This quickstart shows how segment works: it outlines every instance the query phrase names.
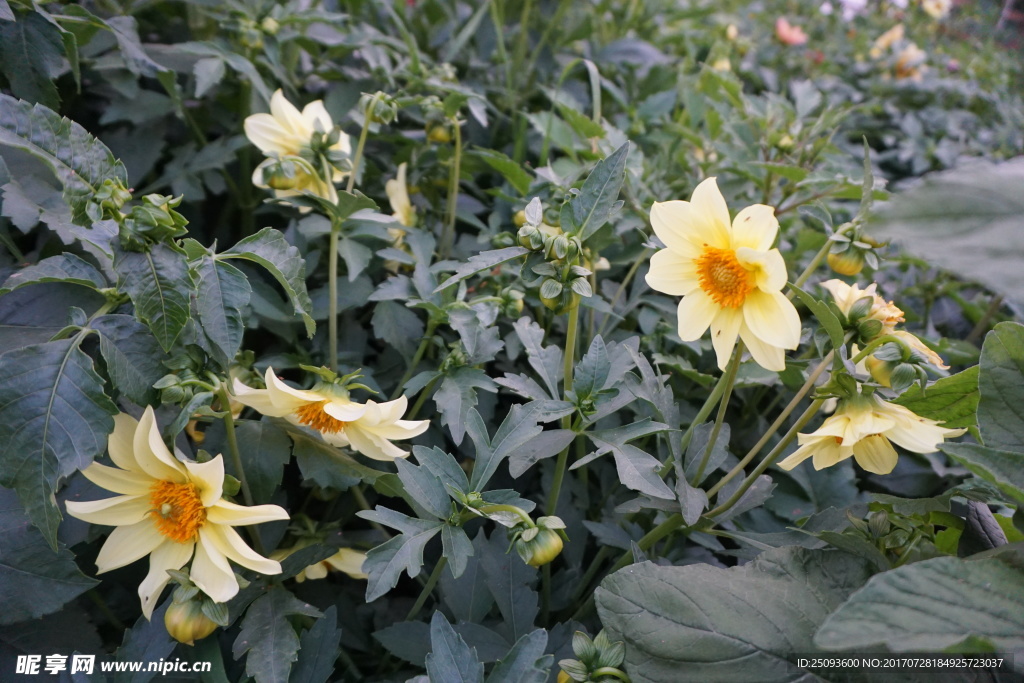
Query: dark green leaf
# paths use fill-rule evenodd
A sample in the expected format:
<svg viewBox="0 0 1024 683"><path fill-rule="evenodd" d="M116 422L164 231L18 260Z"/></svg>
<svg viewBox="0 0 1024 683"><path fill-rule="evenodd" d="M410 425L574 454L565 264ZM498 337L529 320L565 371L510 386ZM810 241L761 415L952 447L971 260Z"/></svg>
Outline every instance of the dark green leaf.
<svg viewBox="0 0 1024 683"><path fill-rule="evenodd" d="M700 564L672 568L645 563L625 568L605 579L596 594L597 610L611 640L626 641L625 665L636 683L676 683L682 670L695 680L755 680L769 683L812 678L796 664L797 655L804 657L816 651L811 638L820 623L872 574L867 564L843 552L782 548L765 552L751 563L727 569Z"/></svg>
<svg viewBox="0 0 1024 683"><path fill-rule="evenodd" d="M526 195L533 178L517 162L498 151L487 149L475 149L469 154L480 158L493 169L501 174L514 188L521 195Z"/></svg>
<svg viewBox="0 0 1024 683"><path fill-rule="evenodd" d="M87 466L106 449L107 436L114 428L112 416L119 411L104 392L102 379L95 372L92 359L80 350L78 338L25 347L0 355L0 484L16 490L32 521L40 529L52 548L57 549L56 532L61 515L54 502L54 493L59 479Z"/></svg>
<svg viewBox="0 0 1024 683"><path fill-rule="evenodd" d="M601 336L597 335L593 340L588 350L576 366L572 385L572 389L581 400L592 396L603 388L608 380L611 367L606 346Z"/></svg>
<svg viewBox="0 0 1024 683"><path fill-rule="evenodd" d="M170 600L153 612L152 619L147 619L143 616L139 617L132 628L126 630L121 644L116 653L117 662L157 662L169 656L177 644L169 635L164 624L164 617ZM133 673L125 672L115 676L114 681L118 683L146 683L156 677L156 672L141 671Z"/></svg>
<svg viewBox="0 0 1024 683"><path fill-rule="evenodd" d="M241 345L244 329L243 310L249 304L251 288L245 275L233 266L209 256L205 256L191 264L198 276L197 291L197 305L199 321L203 331L217 355L217 361L225 368L229 367Z"/></svg>
<svg viewBox="0 0 1024 683"><path fill-rule="evenodd" d="M714 427L714 422L708 422L695 426L685 456L685 475L688 479L693 480L703 458ZM724 423L721 428L712 452L709 456L700 481L693 482L698 485L711 473L715 471L726 459L729 454L728 447L731 436L731 429L729 423Z"/></svg>
<svg viewBox="0 0 1024 683"><path fill-rule="evenodd" d="M64 46L60 30L37 12L19 14L17 21L0 21L0 64L15 96L56 109L60 101L56 87L52 81L60 74L64 59Z"/></svg>
<svg viewBox="0 0 1024 683"><path fill-rule="evenodd" d="M411 357L419 341L424 336L424 325L415 312L405 306L394 301L384 301L375 305L371 322L374 336L385 341L407 357Z"/></svg>
<svg viewBox="0 0 1024 683"><path fill-rule="evenodd" d="M291 459L292 443L288 434L271 423L263 422L243 421L236 425L236 434L243 465L254 500L258 504L269 503L282 479L284 467ZM228 460L227 468L233 476L240 477L239 473L234 471L233 465Z"/></svg>
<svg viewBox="0 0 1024 683"><path fill-rule="evenodd" d="M457 267L453 274L434 290L435 294L479 272L492 269L505 262L529 253L529 249L518 246L514 246L501 249L482 252L470 257L469 261Z"/></svg>
<svg viewBox="0 0 1024 683"><path fill-rule="evenodd" d="M498 527L484 543L479 537L474 544L481 559L481 565L487 585L501 614L503 621L500 631L511 640L517 640L533 630L535 621L539 612L538 593L530 587L536 581L538 572L535 568L525 564L516 552L507 553L506 533Z"/></svg>
<svg viewBox="0 0 1024 683"><path fill-rule="evenodd" d="M493 439L489 439L483 421L474 410L470 416L470 434L476 448L476 461L470 480L470 489L479 491L484 489L502 461L530 442L541 433L542 429L538 424L539 418L538 414L544 409L543 402L536 401L525 405L513 405L494 435Z"/></svg>
<svg viewBox="0 0 1024 683"><path fill-rule="evenodd" d="M265 268L281 285L293 306L295 314L302 317L307 335L312 338L315 328L315 323L312 316L312 304L307 293L305 281L305 261L297 248L288 244L283 235L277 230L268 227L240 241L231 248L217 255L218 260L233 258L239 258L254 262Z"/></svg>
<svg viewBox="0 0 1024 683"><path fill-rule="evenodd" d="M994 484L1018 501L1024 503L1024 453L990 448L976 444L956 443L947 443L940 446L942 451L965 466L976 475Z"/></svg>
<svg viewBox="0 0 1024 683"><path fill-rule="evenodd" d="M474 552L470 539L462 528L446 525L442 529L442 547L444 557L448 559L449 567L454 578L458 578L465 572L468 561Z"/></svg>
<svg viewBox="0 0 1024 683"><path fill-rule="evenodd" d="M911 564L874 576L824 621L813 640L819 647L834 649L864 648L883 645L893 652L923 651L937 652L973 636L985 637L1002 651L1014 651L1024 647L1024 572L996 559L967 560L949 557L941 557Z"/></svg>
<svg viewBox="0 0 1024 683"><path fill-rule="evenodd" d="M979 401L979 366L974 366L957 374L940 379L928 386L926 391L922 391L919 384L913 385L893 401L913 411L917 415L942 422L945 428L967 428L977 425L977 412Z"/></svg>
<svg viewBox="0 0 1024 683"><path fill-rule="evenodd" d="M580 236L581 240L585 241L606 223L618 198L625 175L626 162L629 150L628 141L606 158L598 163L583 185L579 194L571 200L572 212L575 230Z"/></svg>
<svg viewBox="0 0 1024 683"><path fill-rule="evenodd" d="M791 283L789 286L796 294L799 299L805 304L821 325L828 335L833 349L839 349L843 347L844 337L842 325L837 317L825 303L816 299Z"/></svg>
<svg viewBox="0 0 1024 683"><path fill-rule="evenodd" d="M190 318L190 298L193 287L189 266L183 254L164 244L157 244L148 252L119 252L114 265L119 275L119 288L129 294L136 310L136 316L149 327L164 350L169 351Z"/></svg>
<svg viewBox="0 0 1024 683"><path fill-rule="evenodd" d="M433 399L441 416L441 424L447 426L456 445L461 444L471 412L478 402L476 393L478 389L496 393L497 387L487 374L481 370L466 366L455 368L452 373L445 376Z"/></svg>
<svg viewBox="0 0 1024 683"><path fill-rule="evenodd" d="M435 476L443 486L449 486L454 489L465 493L469 493L469 482L465 472L453 456L436 447L432 448L421 446L413 446L413 454L418 462Z"/></svg>
<svg viewBox="0 0 1024 683"><path fill-rule="evenodd" d="M463 309L449 311L449 325L458 332L467 355L466 364L475 365L492 361L499 352L504 348L505 344L500 338L500 331L497 326L486 327L481 323L475 311Z"/></svg>
<svg viewBox="0 0 1024 683"><path fill-rule="evenodd" d="M414 465L402 459L397 459L395 463L398 476L404 487L406 493L429 513L444 520L451 512L450 499L442 483L429 468Z"/></svg>
<svg viewBox="0 0 1024 683"><path fill-rule="evenodd" d="M106 279L92 264L71 253L64 253L57 256L50 257L16 272L8 278L0 289L0 295L26 285L44 282L64 282L83 286L98 290L108 286Z"/></svg>
<svg viewBox="0 0 1024 683"><path fill-rule="evenodd" d="M980 397L977 410L978 425L985 444L993 448L1024 453L1024 325L1005 321L997 325L985 338L980 362L979 387Z"/></svg>
<svg viewBox="0 0 1024 683"><path fill-rule="evenodd" d="M257 683L287 683L292 665L296 660L300 641L287 617L291 615L302 615L321 618L321 613L311 605L301 602L286 590L280 587L273 587L251 604L243 618L241 629L232 649L233 656L238 660L246 652L246 673L254 678Z"/></svg>
<svg viewBox="0 0 1024 683"><path fill-rule="evenodd" d="M555 429L541 432L520 447L512 451L509 456L509 470L512 476L516 478L521 476L540 460L556 455L573 442L576 436L574 431L567 429Z"/></svg>
<svg viewBox="0 0 1024 683"><path fill-rule="evenodd" d="M535 322L526 317L522 317L514 323L513 327L526 350L528 355L528 361L541 378L549 392L551 398L556 399L561 398L558 388L563 376L563 352L555 345L543 346L544 330Z"/></svg>
<svg viewBox="0 0 1024 683"><path fill-rule="evenodd" d="M132 401L140 405L150 404L157 394L152 385L167 373L167 368L161 363L166 356L155 338L146 327L130 316L109 314L94 319L89 326L98 332L100 337L100 350L107 367L107 371L115 387Z"/></svg>
<svg viewBox="0 0 1024 683"><path fill-rule="evenodd" d="M299 658L290 675L290 680L294 683L324 683L331 679L338 654L341 635L341 629L337 627L337 607L331 604L309 630L305 631L300 638Z"/></svg>
<svg viewBox="0 0 1024 683"><path fill-rule="evenodd" d="M611 452L615 460L619 480L630 489L658 498L675 499L676 495L664 482L659 475L662 464L657 458L626 442L641 436L668 430L669 426L646 419L625 426L604 430L595 430L585 433L598 448L594 455ZM581 465L584 461L580 460L573 467Z"/></svg>
<svg viewBox="0 0 1024 683"><path fill-rule="evenodd" d="M423 552L426 545L440 530L444 523L437 521L434 525L412 534L401 534L370 550L362 569L369 575L366 593L366 601L371 602L386 593L395 586L404 569L410 578L418 575L423 564Z"/></svg>
<svg viewBox="0 0 1024 683"><path fill-rule="evenodd" d="M553 662L553 655L544 655L548 640L548 633L540 628L519 638L511 650L494 667L487 679L487 683L543 683L548 680L548 674Z"/></svg>
<svg viewBox="0 0 1024 683"><path fill-rule="evenodd" d="M362 481L373 481L384 473L359 463L340 449L331 446L316 438L292 428L287 429L294 443L294 456L304 479L311 480L321 487L345 490ZM278 421L278 425L284 427L283 421Z"/></svg>

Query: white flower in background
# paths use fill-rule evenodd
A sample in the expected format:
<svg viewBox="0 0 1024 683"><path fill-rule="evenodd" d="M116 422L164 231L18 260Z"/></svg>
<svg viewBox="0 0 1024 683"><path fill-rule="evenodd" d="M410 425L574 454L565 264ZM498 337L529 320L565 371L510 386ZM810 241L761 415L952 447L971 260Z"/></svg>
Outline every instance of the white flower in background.
<svg viewBox="0 0 1024 683"><path fill-rule="evenodd" d="M952 8L952 0L922 0L921 4L922 8L928 15L937 20L941 20L948 16Z"/></svg>
<svg viewBox="0 0 1024 683"><path fill-rule="evenodd" d="M288 513L277 505L241 506L223 499L224 466L220 455L204 463L177 460L164 444L151 407L147 407L140 422L125 413L115 416L115 428L108 441L108 452L116 467L93 463L81 472L96 485L120 495L112 498L89 502L67 501L68 514L90 523L117 527L106 540L96 560L99 574L116 569L149 555L150 571L138 588L144 615L150 618L157 599L170 578L166 570L178 570L192 559L190 575L193 582L215 602L227 602L240 589L228 560L263 574L273 575L281 572L279 563L261 556L249 548L233 527L289 519Z"/></svg>
<svg viewBox="0 0 1024 683"><path fill-rule="evenodd" d="M283 418L293 424L308 427L318 432L327 443L341 447L348 447L372 459L386 461L405 457L409 454L392 444L391 440L408 439L423 433L429 425L428 421L411 421L402 419L408 405L405 395L394 401L379 403L368 401L364 404L351 401L345 392L326 384L312 390L294 389L276 376L272 368L268 368L265 375L266 389L253 389L235 379L232 391L236 400L267 416Z"/></svg>
<svg viewBox="0 0 1024 683"><path fill-rule="evenodd" d="M300 583L306 580L319 580L325 578L330 571L339 571L355 579L365 579L369 576L362 570L366 557L366 553L349 548L341 548L335 554L323 560L305 568L295 576L295 580ZM301 542L293 547L276 551L270 556L274 559L281 561L300 549L308 546L310 542Z"/></svg>

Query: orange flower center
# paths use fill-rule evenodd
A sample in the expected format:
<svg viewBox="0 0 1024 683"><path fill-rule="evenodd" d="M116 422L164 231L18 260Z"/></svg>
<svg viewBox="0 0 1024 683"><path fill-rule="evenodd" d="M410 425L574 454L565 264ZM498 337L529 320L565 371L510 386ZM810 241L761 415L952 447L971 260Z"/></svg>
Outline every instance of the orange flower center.
<svg viewBox="0 0 1024 683"><path fill-rule="evenodd" d="M737 308L742 306L747 296L755 287L754 274L742 266L737 259L734 251L730 249L721 249L705 245L703 253L696 261L699 286L716 303L725 308Z"/></svg>
<svg viewBox="0 0 1024 683"><path fill-rule="evenodd" d="M295 415L301 424L308 426L323 433L332 434L340 432L344 430L347 424L346 422L339 420L327 414L324 408L327 402L311 402L305 404L296 410Z"/></svg>
<svg viewBox="0 0 1024 683"><path fill-rule="evenodd" d="M197 487L193 483L177 484L167 481L159 481L150 488L152 508L151 513L160 533L171 540L181 543L193 540L199 529L206 523L206 509L201 500Z"/></svg>

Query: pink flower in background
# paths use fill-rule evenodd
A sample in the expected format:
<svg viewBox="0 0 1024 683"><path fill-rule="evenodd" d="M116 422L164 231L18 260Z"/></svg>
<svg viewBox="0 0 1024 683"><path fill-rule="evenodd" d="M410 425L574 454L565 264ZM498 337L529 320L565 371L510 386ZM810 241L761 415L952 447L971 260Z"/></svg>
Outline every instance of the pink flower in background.
<svg viewBox="0 0 1024 683"><path fill-rule="evenodd" d="M775 28L776 37L784 44L794 46L806 44L808 38L807 34L799 26L791 25L784 17L779 17L776 22Z"/></svg>

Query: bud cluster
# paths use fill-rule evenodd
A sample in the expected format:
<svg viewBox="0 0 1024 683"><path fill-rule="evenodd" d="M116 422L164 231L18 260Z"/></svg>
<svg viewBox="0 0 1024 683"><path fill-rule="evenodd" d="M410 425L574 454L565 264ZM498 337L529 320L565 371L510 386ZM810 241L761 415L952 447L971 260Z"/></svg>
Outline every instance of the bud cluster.
<svg viewBox="0 0 1024 683"><path fill-rule="evenodd" d="M189 223L183 216L174 210L181 202L183 197L174 198L170 196L151 194L142 198L142 203L132 207L131 212L120 217L120 237L123 248L134 251L146 251L151 245L184 236L187 232L185 226ZM122 194L107 200L112 205L121 199Z"/></svg>
<svg viewBox="0 0 1024 683"><path fill-rule="evenodd" d="M580 298L588 298L594 294L588 277L593 273L580 264L585 251L579 236L564 233L560 228L544 223L543 210L539 198L534 198L523 211L522 218L523 223L516 236L519 245L531 250L523 267L524 281L529 287L537 287L540 300L548 308L558 314L568 312L578 306Z"/></svg>
<svg viewBox="0 0 1024 683"><path fill-rule="evenodd" d="M867 264L873 269L877 269L880 264L874 250L885 245L863 234L859 225L845 231L840 230L829 237L832 243L827 256L827 263L832 270L841 275L851 276L859 274Z"/></svg>
<svg viewBox="0 0 1024 683"><path fill-rule="evenodd" d="M601 683L613 681L629 683L630 677L621 669L625 655L624 641L611 642L603 629L593 640L580 630L574 634L572 643L573 651L578 659L564 659L559 661L559 666L562 670L558 677L559 683L574 681L581 683Z"/></svg>

